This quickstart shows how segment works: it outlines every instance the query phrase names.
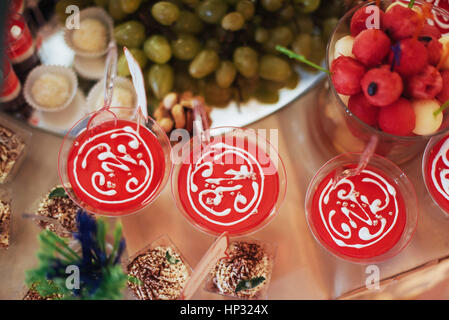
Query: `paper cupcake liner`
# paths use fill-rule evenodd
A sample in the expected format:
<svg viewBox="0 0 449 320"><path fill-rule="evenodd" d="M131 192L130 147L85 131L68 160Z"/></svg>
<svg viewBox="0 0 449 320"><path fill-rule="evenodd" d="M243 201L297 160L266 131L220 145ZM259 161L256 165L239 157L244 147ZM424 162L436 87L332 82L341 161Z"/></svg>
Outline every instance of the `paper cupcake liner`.
<svg viewBox="0 0 449 320"><path fill-rule="evenodd" d="M99 20L106 26L108 39L107 39L106 43L109 43L113 38L113 28L114 24L112 19L108 13L104 9L97 7L91 7L86 9L85 9L80 12L80 21L81 21L87 18ZM90 52L77 48L74 44L72 40L72 35L75 30L65 28L64 37L66 44L78 55L84 57L90 58L104 56L107 52L108 48L107 44L103 50L96 52Z"/></svg>
<svg viewBox="0 0 449 320"><path fill-rule="evenodd" d="M33 69L27 77L24 86L24 90L23 90L25 99L29 105L31 105L34 109L45 112L57 112L63 110L69 106L72 102L76 94L78 87L78 80L76 75L74 71L70 68L60 66L46 65L42 65ZM66 77L69 81L71 86L69 96L65 103L60 106L55 108L51 108L39 105L34 99L31 90L34 83L41 76L48 73L57 74Z"/></svg>
<svg viewBox="0 0 449 320"><path fill-rule="evenodd" d="M106 64L106 55L98 57L89 58L78 55L75 55L73 67L78 74L85 79L90 80L101 80L104 76L104 72Z"/></svg>
<svg viewBox="0 0 449 320"><path fill-rule="evenodd" d="M104 87L104 80L100 80L93 86L89 92L86 100L86 104L88 112L93 112L98 110L104 105L98 105L98 99L103 95ZM115 107L125 107L127 108L132 107L130 114L132 116L137 105L137 98L132 81L130 79L122 77L116 77L114 81L114 87L120 87L125 89L129 89L133 95L134 105L132 106L112 106Z"/></svg>

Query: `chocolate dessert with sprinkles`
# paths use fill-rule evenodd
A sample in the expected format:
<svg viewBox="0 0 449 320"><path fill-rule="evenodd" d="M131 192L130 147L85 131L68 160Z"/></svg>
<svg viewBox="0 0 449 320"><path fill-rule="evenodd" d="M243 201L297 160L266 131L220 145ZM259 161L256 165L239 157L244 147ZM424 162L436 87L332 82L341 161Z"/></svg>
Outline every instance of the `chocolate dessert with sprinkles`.
<svg viewBox="0 0 449 320"><path fill-rule="evenodd" d="M58 236L65 237L71 237L72 233L77 231L76 222L76 216L77 212L80 208L70 199L61 185L58 185L50 190L42 199L35 214L41 218L36 220L38 224L41 228L55 232Z"/></svg>
<svg viewBox="0 0 449 320"><path fill-rule="evenodd" d="M220 260L212 271L207 286L210 291L229 296L244 299L258 299L263 298L263 292L265 292L270 281L273 265L273 256L270 252L270 247L256 241L244 241L237 241L231 242L227 250L227 257Z"/></svg>
<svg viewBox="0 0 449 320"><path fill-rule="evenodd" d="M1 125L0 126L0 184L5 183L9 175L12 171L18 160L24 151L25 145L21 138L11 130Z"/></svg>
<svg viewBox="0 0 449 320"><path fill-rule="evenodd" d="M10 204L4 201L0 200L0 249L3 248L7 248L9 247L10 229L10 214L11 216Z"/></svg>
<svg viewBox="0 0 449 320"><path fill-rule="evenodd" d="M138 280L134 281L128 281L128 286L137 298L143 300L175 300L180 298L186 283L190 276L191 272L190 268L174 246L168 245L160 245L148 248L143 250L130 259L127 269L128 275Z"/></svg>

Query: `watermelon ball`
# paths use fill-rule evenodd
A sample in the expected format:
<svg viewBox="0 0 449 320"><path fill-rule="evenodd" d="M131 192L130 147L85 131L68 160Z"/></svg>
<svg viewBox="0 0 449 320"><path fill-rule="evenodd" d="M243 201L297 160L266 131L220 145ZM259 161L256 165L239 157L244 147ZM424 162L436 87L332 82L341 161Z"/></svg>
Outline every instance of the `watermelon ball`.
<svg viewBox="0 0 449 320"><path fill-rule="evenodd" d="M435 112L440 108L440 104L437 100L433 99L427 99L423 100L415 100L411 102L412 107L414 111L416 119L416 123L413 132L418 135L429 135L433 134L439 130L443 121L443 113L440 112L439 114L435 116Z"/></svg>
<svg viewBox="0 0 449 320"><path fill-rule="evenodd" d="M437 66L441 58L443 50L443 46L438 40L438 39L431 36L426 35L422 35L417 39L426 47L428 55L428 63L434 66Z"/></svg>
<svg viewBox="0 0 449 320"><path fill-rule="evenodd" d="M396 101L401 95L403 91L403 84L402 79L398 73L390 71L389 66L386 65L379 68L375 68L368 71L363 77L361 82L362 86L362 90L369 103L378 107L384 107L389 105Z"/></svg>
<svg viewBox="0 0 449 320"><path fill-rule="evenodd" d="M383 131L394 135L405 136L410 136L413 132L415 125L416 120L415 113L412 107L410 102L404 98L400 98L393 103L385 107L380 109L378 123L379 121L379 126Z"/></svg>
<svg viewBox="0 0 449 320"><path fill-rule="evenodd" d="M365 123L373 127L377 126L378 116L379 112L379 108L375 107L370 104L366 98L363 93L359 93L350 97L348 103L348 107L351 112L357 117Z"/></svg>
<svg viewBox="0 0 449 320"><path fill-rule="evenodd" d="M389 61L393 66L395 71L399 73L404 76L409 76L419 72L428 64L428 55L426 47L421 42L414 38L410 38L401 41L394 45L389 57Z"/></svg>
<svg viewBox="0 0 449 320"><path fill-rule="evenodd" d="M449 70L442 70L441 73L443 83L442 84L442 88L441 92L437 95L437 98L442 104L449 100Z"/></svg>
<svg viewBox="0 0 449 320"><path fill-rule="evenodd" d="M361 90L361 80L366 72L366 68L359 62L355 59L350 57L341 56L332 61L331 70L331 76L332 82L336 90L339 94L348 95L353 95L359 93Z"/></svg>
<svg viewBox="0 0 449 320"><path fill-rule="evenodd" d="M357 10L354 14L351 20L350 27L351 36L355 37L361 32L367 29L369 25L374 25L376 22L374 18L377 13L379 14L379 28L381 27L384 14L384 12L374 5L368 5L370 6L363 7Z"/></svg>
<svg viewBox="0 0 449 320"><path fill-rule="evenodd" d="M432 99L442 91L443 85L443 81L442 77L440 73L435 67L429 65L418 73L414 75L407 79L406 83L406 87L408 95L415 99Z"/></svg>
<svg viewBox="0 0 449 320"><path fill-rule="evenodd" d="M411 37L417 34L422 23L419 14L413 10L409 8L399 5L395 5L385 13L382 23L383 23L383 28L387 34L389 34L394 40L399 40Z"/></svg>
<svg viewBox="0 0 449 320"><path fill-rule="evenodd" d="M435 26L427 24L424 24L421 31L420 36L429 36L434 38L437 39L441 38L442 35L439 29Z"/></svg>
<svg viewBox="0 0 449 320"><path fill-rule="evenodd" d="M353 48L353 53L358 60L364 64L369 67L373 67L379 65L388 54L390 52L391 42L389 38L383 31L376 29L369 29L363 31L355 38Z"/></svg>

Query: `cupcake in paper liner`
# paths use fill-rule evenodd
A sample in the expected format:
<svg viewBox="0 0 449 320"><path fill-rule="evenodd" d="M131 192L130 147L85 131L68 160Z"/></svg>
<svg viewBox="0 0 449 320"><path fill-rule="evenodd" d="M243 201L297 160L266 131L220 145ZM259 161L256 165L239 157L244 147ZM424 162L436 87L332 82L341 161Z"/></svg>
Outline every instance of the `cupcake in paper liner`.
<svg viewBox="0 0 449 320"><path fill-rule="evenodd" d="M130 79L122 77L117 77L114 81L113 97L112 100L111 107L116 109L111 110L119 117L122 118L132 119L135 113L137 102L137 98L133 84ZM86 101L88 112L94 112L102 108L104 104L104 80L101 80L92 87L87 97Z"/></svg>
<svg viewBox="0 0 449 320"><path fill-rule="evenodd" d="M74 71L70 68L60 66L42 65L33 69L27 77L24 87L24 96L27 103L37 110L45 112L57 112L65 109L71 104L76 94L78 87L78 80Z"/></svg>
<svg viewBox="0 0 449 320"><path fill-rule="evenodd" d="M65 41L70 48L75 51L76 55L88 58L94 58L106 55L108 44L113 36L113 21L109 14L104 9L97 7L91 7L80 11L80 23L79 28L69 29L66 26L64 37Z"/></svg>

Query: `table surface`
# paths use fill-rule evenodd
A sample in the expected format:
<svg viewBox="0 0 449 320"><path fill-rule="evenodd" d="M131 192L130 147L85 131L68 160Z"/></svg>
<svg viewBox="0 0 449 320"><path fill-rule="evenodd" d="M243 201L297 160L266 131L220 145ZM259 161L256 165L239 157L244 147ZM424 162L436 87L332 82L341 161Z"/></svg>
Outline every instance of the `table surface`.
<svg viewBox="0 0 449 320"><path fill-rule="evenodd" d="M308 228L304 211L304 199L308 184L316 171L337 152L324 146L328 144L316 140L310 117L319 100L320 85L275 114L249 126L255 129L279 129L279 152L286 167L288 183L286 198L278 215L266 228L254 234L255 238L275 242L278 247L272 279L268 293L269 299L329 299L336 298L350 291L364 286L367 277L366 266L346 262L336 258L323 249L314 239ZM13 194L12 212L11 245L9 249L0 251L0 299L21 299L23 295L25 270L35 267L38 246L37 235L39 230L33 221L23 217L22 213L31 211L34 203L53 186L59 182L57 171L57 157L62 138L32 128L33 136L27 157L10 187ZM171 189L168 184L161 195L152 205L142 212L122 219L129 255L133 253L164 234L168 234L193 268L214 240L214 238L199 231L189 224L178 210L172 198ZM409 246L397 256L378 265L381 278L388 278L414 268L427 262L449 255L449 223L432 201L427 193L421 176L419 155L416 159L402 166L415 186L420 202L420 213L417 230ZM220 299L220 296L199 290L194 298L201 299Z"/></svg>

